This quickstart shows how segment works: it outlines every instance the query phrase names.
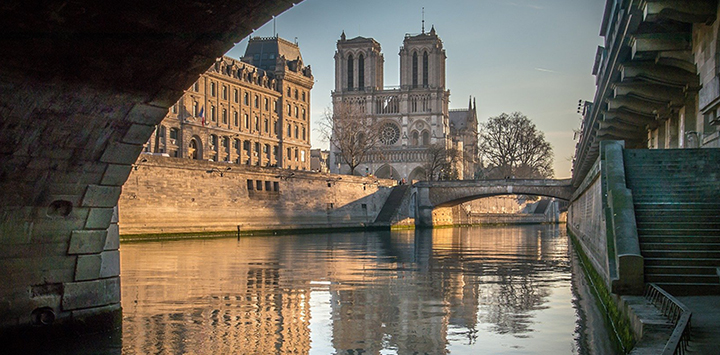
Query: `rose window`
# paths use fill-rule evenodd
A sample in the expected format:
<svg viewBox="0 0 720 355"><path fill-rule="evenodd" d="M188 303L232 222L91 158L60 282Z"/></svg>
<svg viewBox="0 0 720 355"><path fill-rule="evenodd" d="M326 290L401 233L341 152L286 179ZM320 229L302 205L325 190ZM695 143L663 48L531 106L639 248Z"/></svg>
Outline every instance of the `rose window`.
<svg viewBox="0 0 720 355"><path fill-rule="evenodd" d="M383 144L387 145L391 145L397 142L399 138L400 134L398 126L393 123L388 122L381 126L379 139Z"/></svg>

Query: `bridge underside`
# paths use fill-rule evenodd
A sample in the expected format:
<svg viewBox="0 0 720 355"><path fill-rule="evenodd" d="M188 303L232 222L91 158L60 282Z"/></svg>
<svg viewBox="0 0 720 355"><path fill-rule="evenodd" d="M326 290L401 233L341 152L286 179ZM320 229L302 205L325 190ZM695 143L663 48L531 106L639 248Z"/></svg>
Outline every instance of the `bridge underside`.
<svg viewBox="0 0 720 355"><path fill-rule="evenodd" d="M148 2L46 1L41 3L11 0L0 7L0 90L0 271L0 329L17 328L34 324L81 322L99 314L117 314L119 310L119 262L116 224L110 224L121 188L144 144L172 105L189 85L220 56L253 30L292 5L292 1L274 0L194 1L180 0Z"/></svg>

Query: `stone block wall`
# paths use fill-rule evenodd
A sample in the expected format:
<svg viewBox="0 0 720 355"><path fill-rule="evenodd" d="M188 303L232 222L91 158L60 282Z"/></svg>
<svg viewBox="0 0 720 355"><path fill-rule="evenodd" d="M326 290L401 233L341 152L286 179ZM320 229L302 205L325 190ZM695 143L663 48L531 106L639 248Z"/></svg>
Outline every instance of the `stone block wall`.
<svg viewBox="0 0 720 355"><path fill-rule="evenodd" d="M137 234L213 232L235 231L238 225L243 230L272 230L341 227L361 227L373 222L391 191L394 181L373 178L259 167L171 158L149 155L141 155L123 189L119 202L119 218L120 234Z"/></svg>

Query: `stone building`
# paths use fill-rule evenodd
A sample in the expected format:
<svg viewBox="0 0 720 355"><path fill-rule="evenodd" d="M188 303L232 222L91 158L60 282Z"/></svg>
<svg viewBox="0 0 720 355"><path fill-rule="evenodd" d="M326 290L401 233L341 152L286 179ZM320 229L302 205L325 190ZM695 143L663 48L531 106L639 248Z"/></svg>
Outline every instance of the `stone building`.
<svg viewBox="0 0 720 355"><path fill-rule="evenodd" d="M310 153L311 161L311 170L324 173L328 173L329 171L328 160L329 162L329 151L325 150L317 149L311 149Z"/></svg>
<svg viewBox="0 0 720 355"><path fill-rule="evenodd" d="M145 147L146 152L184 158L261 166L275 166L289 169L310 170L310 92L314 83L310 67L304 64L298 45L278 37L261 38L255 37L250 39L243 58L239 60L225 56L220 58L193 84L170 110Z"/></svg>
<svg viewBox="0 0 720 355"><path fill-rule="evenodd" d="M426 180L429 145L440 145L446 148L455 148L463 152L458 169L458 177L472 179L477 157L477 118L474 105L469 106L467 111L463 110L450 112L448 108L450 92L446 89L445 76L445 66L446 54L441 40L433 27L430 31L414 35L407 34L400 49L400 87L384 87L383 67L384 59L380 44L372 38L359 37L348 39L343 32L338 42L335 57L335 89L332 93L333 105L348 104L358 105L360 111L379 124L381 132L379 147L358 166L356 173L371 173L383 178L415 180ZM337 147L331 144L330 165L331 173L349 173L349 167L342 161Z"/></svg>

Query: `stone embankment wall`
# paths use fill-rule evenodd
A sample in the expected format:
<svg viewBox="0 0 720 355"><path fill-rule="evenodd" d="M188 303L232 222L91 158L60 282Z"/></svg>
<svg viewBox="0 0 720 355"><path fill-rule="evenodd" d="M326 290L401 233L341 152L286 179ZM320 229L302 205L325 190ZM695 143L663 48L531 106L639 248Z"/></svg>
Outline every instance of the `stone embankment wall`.
<svg viewBox="0 0 720 355"><path fill-rule="evenodd" d="M382 179L248 166L145 155L141 155L124 186L118 202L120 235L137 234L186 233L235 231L239 225L243 231L349 227L363 227L373 222L388 196L395 181Z"/></svg>

